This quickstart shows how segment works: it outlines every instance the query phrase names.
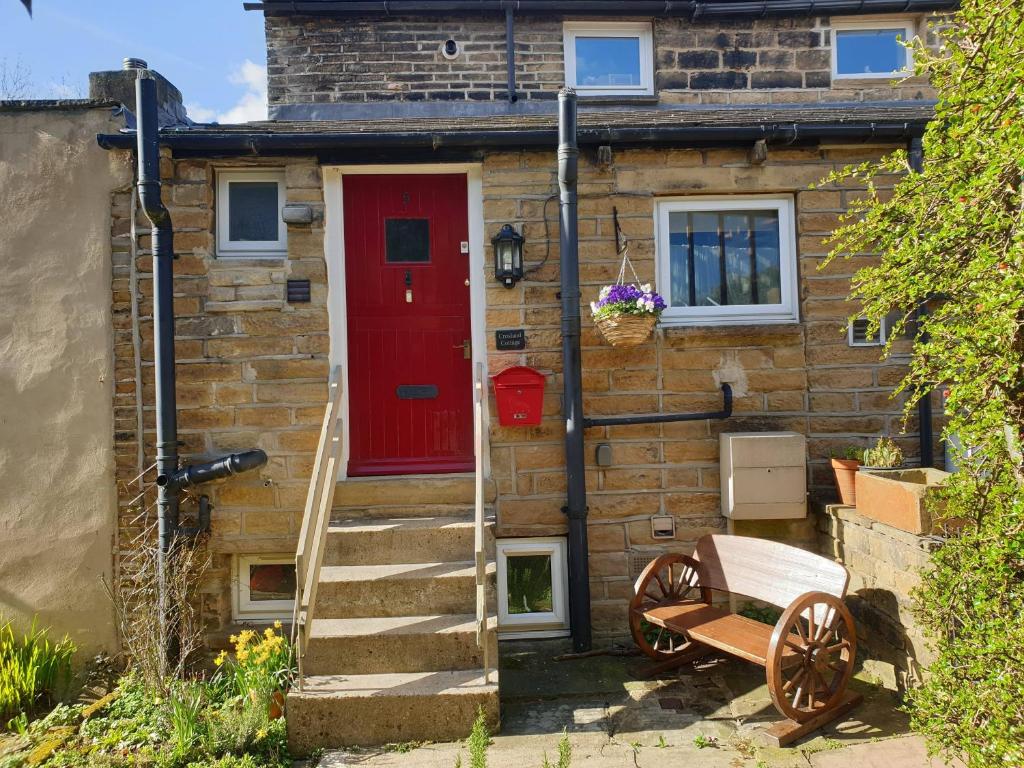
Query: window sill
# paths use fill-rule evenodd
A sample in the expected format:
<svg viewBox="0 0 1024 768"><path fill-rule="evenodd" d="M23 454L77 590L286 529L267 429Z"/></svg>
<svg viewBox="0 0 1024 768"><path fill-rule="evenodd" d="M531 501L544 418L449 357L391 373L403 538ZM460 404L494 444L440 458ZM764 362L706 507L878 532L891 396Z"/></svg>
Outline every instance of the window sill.
<svg viewBox="0 0 1024 768"><path fill-rule="evenodd" d="M664 323L658 324L665 335L670 337L703 336L733 336L738 332L768 337L786 337L802 335L804 326L799 322L791 321L773 323L762 321L758 322L734 322L698 325L681 323L670 325Z"/></svg>
<svg viewBox="0 0 1024 768"><path fill-rule="evenodd" d="M276 252L263 254L220 252L215 254L214 263L219 263L225 266L236 267L242 266L263 267L271 266L275 264L282 264L288 260L287 252Z"/></svg>
<svg viewBox="0 0 1024 768"><path fill-rule="evenodd" d="M660 102L658 96L653 94L588 94L585 92L577 92L579 101L591 104L647 105L656 105Z"/></svg>

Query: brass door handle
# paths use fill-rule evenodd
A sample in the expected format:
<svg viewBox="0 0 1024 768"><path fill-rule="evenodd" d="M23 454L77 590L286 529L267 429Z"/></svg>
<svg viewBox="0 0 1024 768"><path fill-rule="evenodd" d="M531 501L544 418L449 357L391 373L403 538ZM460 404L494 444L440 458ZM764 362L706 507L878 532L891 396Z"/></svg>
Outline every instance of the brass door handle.
<svg viewBox="0 0 1024 768"><path fill-rule="evenodd" d="M453 349L463 349L464 359L472 359L472 347L470 339L465 339L461 344L453 345Z"/></svg>

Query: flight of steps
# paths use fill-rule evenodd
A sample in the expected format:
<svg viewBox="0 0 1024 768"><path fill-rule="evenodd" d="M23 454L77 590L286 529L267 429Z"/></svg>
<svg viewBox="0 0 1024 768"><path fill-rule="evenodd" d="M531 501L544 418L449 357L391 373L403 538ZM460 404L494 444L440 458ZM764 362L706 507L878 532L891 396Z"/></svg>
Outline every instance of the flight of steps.
<svg viewBox="0 0 1024 768"><path fill-rule="evenodd" d="M316 600L310 644L304 660L305 686L289 692L286 711L289 740L294 755L307 755L319 748L464 738L481 706L493 725L498 723L497 640L494 600L493 522L487 524L488 628L486 636L492 673L485 683L482 653L476 642L476 598L474 552L473 476L460 475L351 479L338 485ZM488 504L493 501L493 485L484 490Z"/></svg>

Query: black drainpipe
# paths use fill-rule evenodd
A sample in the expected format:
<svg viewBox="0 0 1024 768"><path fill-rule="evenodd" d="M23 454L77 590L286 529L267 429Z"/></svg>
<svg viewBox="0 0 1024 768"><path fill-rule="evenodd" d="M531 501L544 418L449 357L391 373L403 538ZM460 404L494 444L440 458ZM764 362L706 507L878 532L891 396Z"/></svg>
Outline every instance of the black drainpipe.
<svg viewBox="0 0 1024 768"><path fill-rule="evenodd" d="M167 629L171 618L166 592L167 557L173 547L175 537L187 532L179 527L179 502L181 489L257 468L267 463L267 455L260 449L226 456L216 460L179 469L176 397L173 290L173 224L161 196L157 83L146 62L140 59L128 58L123 63L124 70L137 70L136 89L137 149L138 170L137 187L141 206L152 225L154 346L156 389L156 449L158 541L158 604L161 622L160 636L170 660L175 660L178 652L175 635ZM208 497L200 498L200 526L186 533L200 533L208 529L209 517Z"/></svg>
<svg viewBox="0 0 1024 768"><path fill-rule="evenodd" d="M137 59L124 59L124 69L137 69L136 96L138 175L137 186L141 206L152 225L151 236L154 287L153 294L155 376L156 380L156 468L158 477L168 477L178 470L173 298L173 227L169 213L161 198L160 167L158 129L157 84L144 61ZM158 563L161 615L165 617L164 593L165 559L171 548L178 523L179 489L158 482L157 501L159 551Z"/></svg>
<svg viewBox="0 0 1024 768"><path fill-rule="evenodd" d="M562 316L561 320L563 363L563 407L566 429L565 446L567 482L568 554L570 623L574 650L581 653L591 648L591 609L589 577L586 488L585 481L583 408L580 340L581 326L579 310L580 299L578 245L577 179L578 175L577 103L575 91L566 87L559 92L559 122L558 175L560 194L560 267Z"/></svg>
<svg viewBox="0 0 1024 768"><path fill-rule="evenodd" d="M934 437L932 403L932 394L929 390L918 402L919 438L919 445L920 463L922 467L934 467ZM923 171L924 154L923 149L923 139L919 136L910 140L908 149L910 169L917 174ZM917 318L919 323L927 316L928 312L927 304L923 302L917 310ZM927 343L929 334L919 328L920 340Z"/></svg>
<svg viewBox="0 0 1024 768"><path fill-rule="evenodd" d="M510 103L514 103L518 100L516 81L515 58L514 13L512 5L508 4L505 9L506 31L507 86L508 93L507 98Z"/></svg>

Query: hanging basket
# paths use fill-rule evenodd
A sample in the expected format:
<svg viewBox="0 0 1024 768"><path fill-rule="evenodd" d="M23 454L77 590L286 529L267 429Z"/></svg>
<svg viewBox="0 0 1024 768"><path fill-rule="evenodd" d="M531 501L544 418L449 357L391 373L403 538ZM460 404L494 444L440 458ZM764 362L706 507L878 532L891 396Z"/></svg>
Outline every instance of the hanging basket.
<svg viewBox="0 0 1024 768"><path fill-rule="evenodd" d="M650 336L657 321L657 317L652 314L636 314L616 313L595 319L595 323L602 336L614 347L632 347L645 343Z"/></svg>

